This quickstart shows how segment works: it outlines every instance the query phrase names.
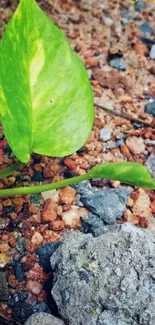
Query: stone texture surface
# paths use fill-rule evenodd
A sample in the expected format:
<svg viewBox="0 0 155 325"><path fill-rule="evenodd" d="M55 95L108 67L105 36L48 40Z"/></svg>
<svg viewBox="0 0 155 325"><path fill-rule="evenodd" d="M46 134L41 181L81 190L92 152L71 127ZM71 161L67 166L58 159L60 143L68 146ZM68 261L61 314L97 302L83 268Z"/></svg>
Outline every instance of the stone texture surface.
<svg viewBox="0 0 155 325"><path fill-rule="evenodd" d="M38 313L40 314L35 314L30 317L26 322L25 325L64 325L64 322L62 320L55 317L49 314L45 313Z"/></svg>
<svg viewBox="0 0 155 325"><path fill-rule="evenodd" d="M150 232L129 224L125 223L126 224L107 226L105 233L94 239L91 234L85 234L78 232L74 232L65 238L62 244L51 257L51 265L54 270L54 277L52 295L58 307L59 312L67 324L74 325L155 325L155 237Z"/></svg>

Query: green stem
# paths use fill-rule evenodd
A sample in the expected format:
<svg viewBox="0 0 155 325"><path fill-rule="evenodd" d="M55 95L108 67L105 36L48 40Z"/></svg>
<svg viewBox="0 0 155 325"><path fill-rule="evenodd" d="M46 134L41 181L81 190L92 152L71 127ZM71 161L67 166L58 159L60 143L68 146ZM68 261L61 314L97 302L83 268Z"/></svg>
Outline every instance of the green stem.
<svg viewBox="0 0 155 325"><path fill-rule="evenodd" d="M15 164L11 165L11 166L4 169L0 170L0 179L4 178L5 177L9 176L15 172L18 167L23 163L19 162L16 162Z"/></svg>
<svg viewBox="0 0 155 325"><path fill-rule="evenodd" d="M89 173L82 175L57 182L43 185L39 185L27 187L23 187L0 190L0 197L5 197L17 195L34 194L55 189L57 189L83 181L87 180L92 178L91 174Z"/></svg>

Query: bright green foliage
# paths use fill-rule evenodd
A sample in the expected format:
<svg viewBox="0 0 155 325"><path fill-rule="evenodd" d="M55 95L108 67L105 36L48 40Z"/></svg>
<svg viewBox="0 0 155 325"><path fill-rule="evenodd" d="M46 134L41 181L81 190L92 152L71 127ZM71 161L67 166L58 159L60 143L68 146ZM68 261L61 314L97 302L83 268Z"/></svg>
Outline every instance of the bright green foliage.
<svg viewBox="0 0 155 325"><path fill-rule="evenodd" d="M90 172L91 178L106 178L114 180L118 180L125 183L140 187L151 189L155 189L155 182L152 178L146 167L140 164L132 162L120 162L118 163L111 163L103 165L99 165L92 168Z"/></svg>
<svg viewBox="0 0 155 325"><path fill-rule="evenodd" d="M38 6L35 0L21 0L17 10L8 24L1 43L0 54L0 106L1 120L5 135L14 153L21 161L27 163L32 152L49 156L55 156L59 157L73 153L83 145L89 136L93 125L94 115L92 91L89 82L86 70L80 60L70 47L66 38L60 30L51 21Z"/></svg>

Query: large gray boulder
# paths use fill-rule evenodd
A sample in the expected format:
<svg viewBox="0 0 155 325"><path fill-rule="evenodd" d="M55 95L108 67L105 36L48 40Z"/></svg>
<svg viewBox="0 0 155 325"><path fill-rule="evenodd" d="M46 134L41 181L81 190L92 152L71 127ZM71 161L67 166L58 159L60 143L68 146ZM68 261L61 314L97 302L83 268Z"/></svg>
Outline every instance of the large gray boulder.
<svg viewBox="0 0 155 325"><path fill-rule="evenodd" d="M91 234L85 234L78 232L74 232L65 238L62 244L51 257L51 264L54 271L54 280L53 284L52 295L57 305L60 314L67 324L72 325L155 325L155 237L149 232L127 223L122 225L114 225L106 227L106 231L95 239Z"/></svg>
<svg viewBox="0 0 155 325"><path fill-rule="evenodd" d="M64 322L62 320L55 317L49 314L45 313L37 313L39 314L34 314L26 321L25 325L64 325Z"/></svg>

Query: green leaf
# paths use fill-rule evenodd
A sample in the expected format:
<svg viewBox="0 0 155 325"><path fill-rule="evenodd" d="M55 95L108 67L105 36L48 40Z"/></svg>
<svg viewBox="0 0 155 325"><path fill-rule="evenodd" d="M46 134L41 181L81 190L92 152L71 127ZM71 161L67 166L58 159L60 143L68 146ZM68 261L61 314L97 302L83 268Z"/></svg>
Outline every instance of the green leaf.
<svg viewBox="0 0 155 325"><path fill-rule="evenodd" d="M92 178L106 178L114 180L118 180L122 182L136 186L137 186L150 189L155 189L155 182L152 178L150 174L145 166L138 163L130 162L121 162L119 163L112 163L101 165L100 165L93 167L89 173Z"/></svg>
<svg viewBox="0 0 155 325"><path fill-rule="evenodd" d="M27 163L32 152L50 156L62 156L70 154L82 147L91 133L94 118L93 99L92 92L86 71L81 61L70 47L66 38L60 30L51 21L39 7L34 0L22 0L8 25L2 39L0 51L0 100L1 120L5 135L14 153L21 161Z"/></svg>

